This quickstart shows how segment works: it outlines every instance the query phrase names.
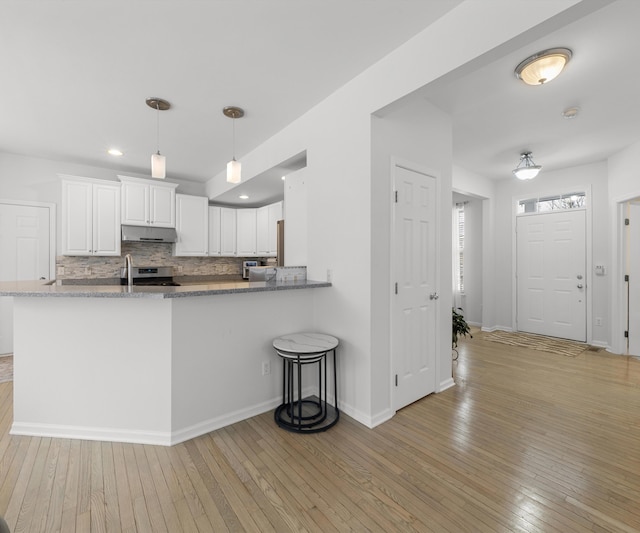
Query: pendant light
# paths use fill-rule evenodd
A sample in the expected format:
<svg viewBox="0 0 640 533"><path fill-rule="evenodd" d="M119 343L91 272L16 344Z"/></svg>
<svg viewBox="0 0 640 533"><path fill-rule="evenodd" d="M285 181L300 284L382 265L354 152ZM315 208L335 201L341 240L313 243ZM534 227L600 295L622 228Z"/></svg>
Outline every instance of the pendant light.
<svg viewBox="0 0 640 533"><path fill-rule="evenodd" d="M166 157L160 154L159 146L160 132L159 119L160 111L168 110L171 106L169 102L163 99L155 97L145 99L147 105L156 110L157 114L157 152L151 156L151 174L153 178L161 179L165 179L166 175Z"/></svg>
<svg viewBox="0 0 640 533"><path fill-rule="evenodd" d="M227 182L235 184L240 183L241 179L241 163L235 160L235 119L242 118L244 115L244 110L235 106L228 106L223 109L223 114L233 120L233 155L232 160L227 163Z"/></svg>
<svg viewBox="0 0 640 533"><path fill-rule="evenodd" d="M512 172L518 179L523 180L529 180L535 178L543 166L536 165L533 161L531 152L523 152L520 157L520 161L517 167Z"/></svg>
<svg viewBox="0 0 640 533"><path fill-rule="evenodd" d="M542 85L556 78L562 71L572 56L572 51L567 48L554 48L542 51L527 58L518 65L515 70L515 75L525 83L529 85Z"/></svg>

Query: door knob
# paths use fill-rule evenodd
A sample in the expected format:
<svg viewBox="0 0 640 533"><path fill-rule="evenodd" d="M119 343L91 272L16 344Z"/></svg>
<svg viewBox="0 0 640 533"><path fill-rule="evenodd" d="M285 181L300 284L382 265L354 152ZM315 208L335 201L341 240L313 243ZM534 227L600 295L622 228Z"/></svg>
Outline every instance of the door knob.
<svg viewBox="0 0 640 533"><path fill-rule="evenodd" d="M580 280L584 277L582 275L578 274L577 277L578 280Z"/></svg>
<svg viewBox="0 0 640 533"><path fill-rule="evenodd" d="M578 289L582 289L583 287L583 285L582 284L578 284L577 287Z"/></svg>
<svg viewBox="0 0 640 533"><path fill-rule="evenodd" d="M437 300L439 297L440 296L436 293L433 293L429 295L430 300Z"/></svg>

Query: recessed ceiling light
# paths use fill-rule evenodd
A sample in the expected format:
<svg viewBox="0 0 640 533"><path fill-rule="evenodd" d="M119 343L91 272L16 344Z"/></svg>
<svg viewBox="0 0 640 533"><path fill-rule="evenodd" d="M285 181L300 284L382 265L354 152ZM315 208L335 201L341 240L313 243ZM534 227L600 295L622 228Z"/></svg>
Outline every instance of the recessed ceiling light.
<svg viewBox="0 0 640 533"><path fill-rule="evenodd" d="M111 148L107 151L109 155L116 156L122 156L123 154L124 153L120 150L116 148Z"/></svg>
<svg viewBox="0 0 640 533"><path fill-rule="evenodd" d="M577 106L573 106L563 110L562 115L565 119L572 119L576 117L579 113L581 109Z"/></svg>
<svg viewBox="0 0 640 533"><path fill-rule="evenodd" d="M284 181L286 178L286 176L282 176L281 179Z"/></svg>
<svg viewBox="0 0 640 533"><path fill-rule="evenodd" d="M240 196L239 194L239 198L244 200L249 198L249 196L245 194L241 194Z"/></svg>

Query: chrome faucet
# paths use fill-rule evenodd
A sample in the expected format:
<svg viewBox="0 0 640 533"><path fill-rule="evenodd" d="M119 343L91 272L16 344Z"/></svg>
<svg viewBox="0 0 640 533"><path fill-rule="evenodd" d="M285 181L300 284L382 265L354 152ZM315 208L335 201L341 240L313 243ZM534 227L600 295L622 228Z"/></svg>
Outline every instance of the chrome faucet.
<svg viewBox="0 0 640 533"><path fill-rule="evenodd" d="M124 267L127 273L127 277L128 287L132 287L133 282L132 269L132 258L131 254L126 254L124 260Z"/></svg>

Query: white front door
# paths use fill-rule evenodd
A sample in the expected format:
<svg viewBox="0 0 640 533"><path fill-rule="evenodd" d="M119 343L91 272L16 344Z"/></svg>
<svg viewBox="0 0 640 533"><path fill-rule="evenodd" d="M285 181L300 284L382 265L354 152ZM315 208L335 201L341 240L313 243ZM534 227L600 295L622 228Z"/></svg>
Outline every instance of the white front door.
<svg viewBox="0 0 640 533"><path fill-rule="evenodd" d="M0 281L11 281L49 279L50 275L50 208L33 206L0 203ZM0 354L12 353L13 349L13 299L9 297L0 297Z"/></svg>
<svg viewBox="0 0 640 533"><path fill-rule="evenodd" d="M394 186L397 196L394 206L394 225L391 250L393 254L392 269L392 311L391 338L394 387L393 403L395 411L435 391L436 383L435 365L436 357L436 317L437 303L436 284L437 227L436 204L436 178L423 173L396 165L394 169Z"/></svg>
<svg viewBox="0 0 640 533"><path fill-rule="evenodd" d="M584 210L567 210L556 212L517 217L517 329L521 331L586 342L586 235Z"/></svg>
<svg viewBox="0 0 640 533"><path fill-rule="evenodd" d="M629 265L627 270L629 277L628 288L629 286L628 301L628 353L631 355L640 356L640 205L632 203L629 206L629 215L628 254Z"/></svg>

